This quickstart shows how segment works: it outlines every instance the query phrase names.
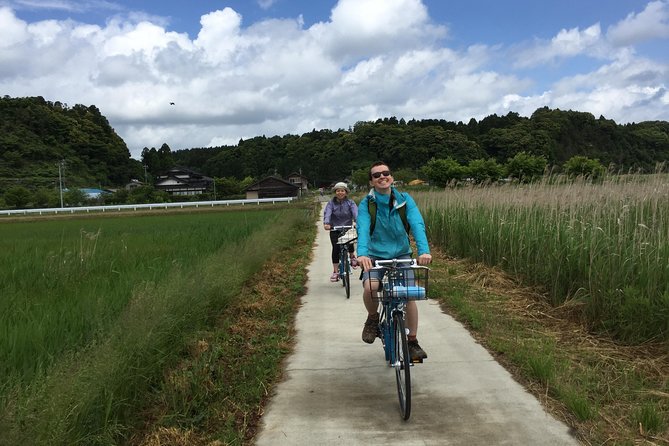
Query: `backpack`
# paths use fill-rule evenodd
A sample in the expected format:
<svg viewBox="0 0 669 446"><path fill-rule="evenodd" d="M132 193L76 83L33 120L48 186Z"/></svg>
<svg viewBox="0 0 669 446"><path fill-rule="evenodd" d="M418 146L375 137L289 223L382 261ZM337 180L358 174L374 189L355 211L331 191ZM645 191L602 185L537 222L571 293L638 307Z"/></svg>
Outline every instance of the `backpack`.
<svg viewBox="0 0 669 446"><path fill-rule="evenodd" d="M376 201L372 200L367 200L369 215L370 213L370 237L374 231L375 227L377 210L377 205ZM408 235L410 230L410 226L406 214L406 205L399 207L398 211L404 227ZM392 194L390 203L392 207L392 205L394 196Z"/></svg>

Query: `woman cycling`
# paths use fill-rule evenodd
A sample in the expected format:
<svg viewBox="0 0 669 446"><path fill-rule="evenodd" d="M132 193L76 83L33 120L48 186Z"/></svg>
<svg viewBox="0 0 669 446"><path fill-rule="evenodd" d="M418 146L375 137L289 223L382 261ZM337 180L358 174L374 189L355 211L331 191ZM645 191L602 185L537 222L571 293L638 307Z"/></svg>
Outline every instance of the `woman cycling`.
<svg viewBox="0 0 669 446"><path fill-rule="evenodd" d="M337 282L339 279L338 271L340 258L340 251L337 242L341 232L330 230L334 227L341 226L354 226L354 222L357 220L358 210L356 205L352 200L348 198L349 189L346 183L342 182L337 182L333 188L334 196L327 204L324 211L323 221L325 230L330 231L330 238L332 246L332 256L333 272L330 277L330 282ZM357 268L358 264L355 254L354 243L348 245L352 268Z"/></svg>

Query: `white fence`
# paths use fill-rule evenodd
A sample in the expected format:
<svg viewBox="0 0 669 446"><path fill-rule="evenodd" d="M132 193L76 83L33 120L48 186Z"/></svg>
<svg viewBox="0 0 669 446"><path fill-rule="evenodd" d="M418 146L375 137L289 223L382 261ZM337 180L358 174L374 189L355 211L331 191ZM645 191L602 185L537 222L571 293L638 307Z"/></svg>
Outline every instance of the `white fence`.
<svg viewBox="0 0 669 446"><path fill-rule="evenodd" d="M28 209L8 210L0 210L0 216L25 215L73 214L77 213L129 211L176 208L229 206L236 205L259 205L265 203L289 203L296 199L295 197L282 197L280 198L248 199L230 200L206 201L141 204L112 205L102 206L92 206L57 208Z"/></svg>

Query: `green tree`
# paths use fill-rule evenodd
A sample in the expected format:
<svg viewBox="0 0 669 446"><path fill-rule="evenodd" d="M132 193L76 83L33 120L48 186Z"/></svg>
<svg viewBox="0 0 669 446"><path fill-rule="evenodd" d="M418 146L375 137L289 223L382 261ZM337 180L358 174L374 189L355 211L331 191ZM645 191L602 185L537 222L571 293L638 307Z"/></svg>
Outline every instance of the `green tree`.
<svg viewBox="0 0 669 446"><path fill-rule="evenodd" d="M468 139L466 135L448 129L437 134L441 136L442 146L433 156L439 159L444 159L451 158L460 163L464 164L472 160L486 156L486 152L481 149L477 142Z"/></svg>
<svg viewBox="0 0 669 446"><path fill-rule="evenodd" d="M42 208L55 207L59 207L59 193L52 189L42 187L34 191L33 197L33 203L35 207Z"/></svg>
<svg viewBox="0 0 669 446"><path fill-rule="evenodd" d="M62 160L67 161L68 173L68 185L81 187L93 184L121 184L129 178L131 170L131 157L126 145L110 126L106 119L95 106L74 105L71 109L58 102L54 103L47 101L40 97L12 98L6 96L0 99L0 182L13 178L30 178L31 187L45 187L51 184L58 175L57 165Z"/></svg>
<svg viewBox="0 0 669 446"><path fill-rule="evenodd" d="M85 205L88 201L88 197L84 192L77 188L72 188L63 193L63 198L65 206L75 207Z"/></svg>
<svg viewBox="0 0 669 446"><path fill-rule="evenodd" d="M236 196L242 193L242 182L234 177L225 177L221 178L215 178L216 186L216 191L217 199L224 199L227 197L231 197Z"/></svg>
<svg viewBox="0 0 669 446"><path fill-rule="evenodd" d="M600 162L598 159L592 159L585 156L574 156L567 160L563 166L564 173L571 177L581 176L596 179L602 177L606 171L605 167Z"/></svg>
<svg viewBox="0 0 669 446"><path fill-rule="evenodd" d="M2 155L6 162L8 166L16 168L20 168L24 165L24 161L21 156L21 154L17 151L8 150Z"/></svg>
<svg viewBox="0 0 669 446"><path fill-rule="evenodd" d="M18 209L20 208L24 208L31 202L33 198L33 194L26 188L22 186L13 186L6 191L4 195L4 199L7 206L13 207Z"/></svg>
<svg viewBox="0 0 669 446"><path fill-rule="evenodd" d="M468 177L473 179L474 182L478 184L493 182L500 180L504 175L504 167L498 163L493 157L488 159L482 159L472 160L468 165L466 171Z"/></svg>
<svg viewBox="0 0 669 446"><path fill-rule="evenodd" d="M168 193L154 188L153 186L145 185L130 190L127 196L126 201L127 204L136 204L159 203L170 202L170 197Z"/></svg>
<svg viewBox="0 0 669 446"><path fill-rule="evenodd" d="M523 151L516 154L513 158L509 159L505 165L508 177L509 177L520 182L531 182L542 176L547 166L547 162L546 157L531 155Z"/></svg>
<svg viewBox="0 0 669 446"><path fill-rule="evenodd" d="M158 151L159 167L161 173L172 168L175 164L172 155L171 149L168 144L164 143Z"/></svg>
<svg viewBox="0 0 669 446"><path fill-rule="evenodd" d="M465 168L452 158L445 159L431 159L423 169L424 172L431 184L440 187L444 187L455 182L461 181L463 179L466 172Z"/></svg>
<svg viewBox="0 0 669 446"><path fill-rule="evenodd" d="M253 177L249 176L247 176L241 181L240 186L240 191L242 192L256 181Z"/></svg>
<svg viewBox="0 0 669 446"><path fill-rule="evenodd" d="M362 168L354 170L352 174L352 178L351 179L353 184L358 187L365 188L369 185L369 170L370 170L367 166L366 168Z"/></svg>
<svg viewBox="0 0 669 446"><path fill-rule="evenodd" d="M393 171L393 177L395 181L400 181L405 183L405 184L419 177L415 170L406 168L401 168Z"/></svg>
<svg viewBox="0 0 669 446"><path fill-rule="evenodd" d="M111 194L110 196L106 197L106 203L111 204L127 204L129 195L129 190L125 188L121 188Z"/></svg>

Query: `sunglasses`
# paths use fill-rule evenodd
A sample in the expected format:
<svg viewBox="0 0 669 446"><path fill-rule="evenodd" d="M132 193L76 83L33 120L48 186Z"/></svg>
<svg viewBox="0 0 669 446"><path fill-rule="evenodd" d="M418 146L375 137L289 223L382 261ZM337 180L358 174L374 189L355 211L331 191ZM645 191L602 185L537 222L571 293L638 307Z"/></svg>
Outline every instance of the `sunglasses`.
<svg viewBox="0 0 669 446"><path fill-rule="evenodd" d="M391 176L391 172L388 170L385 171L372 173L371 176L375 179L377 179L381 177L382 176L386 177Z"/></svg>

